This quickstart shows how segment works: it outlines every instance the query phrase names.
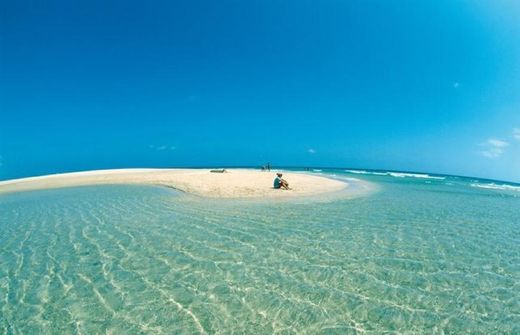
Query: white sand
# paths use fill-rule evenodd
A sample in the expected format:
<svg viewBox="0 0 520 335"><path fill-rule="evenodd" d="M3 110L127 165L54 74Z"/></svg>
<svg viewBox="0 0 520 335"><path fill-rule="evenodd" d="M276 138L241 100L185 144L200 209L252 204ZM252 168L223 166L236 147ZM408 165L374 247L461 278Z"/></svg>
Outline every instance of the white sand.
<svg viewBox="0 0 520 335"><path fill-rule="evenodd" d="M211 173L209 169L121 169L117 170L104 170L70 173L43 176L11 180L0 182L0 193L6 193L22 191L88 185L111 184L150 184L170 187L199 196L217 198L269 198L306 196L338 191L349 187L347 183L315 175L296 173L283 173L283 178L289 182L291 190L273 189L273 181L275 177L275 172L267 172L252 170L232 169L225 173Z"/></svg>

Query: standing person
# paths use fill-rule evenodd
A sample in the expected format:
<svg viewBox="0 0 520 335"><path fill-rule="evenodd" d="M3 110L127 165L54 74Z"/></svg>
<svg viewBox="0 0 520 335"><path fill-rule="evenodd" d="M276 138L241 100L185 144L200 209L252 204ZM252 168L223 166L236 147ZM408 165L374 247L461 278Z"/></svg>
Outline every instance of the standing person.
<svg viewBox="0 0 520 335"><path fill-rule="evenodd" d="M288 190L290 189L289 186L288 182L286 180L282 179L282 173L277 173L277 176L275 177L273 187L276 189L280 189L282 188Z"/></svg>
<svg viewBox="0 0 520 335"><path fill-rule="evenodd" d="M267 164L267 169L270 173L271 167L271 166L269 162Z"/></svg>

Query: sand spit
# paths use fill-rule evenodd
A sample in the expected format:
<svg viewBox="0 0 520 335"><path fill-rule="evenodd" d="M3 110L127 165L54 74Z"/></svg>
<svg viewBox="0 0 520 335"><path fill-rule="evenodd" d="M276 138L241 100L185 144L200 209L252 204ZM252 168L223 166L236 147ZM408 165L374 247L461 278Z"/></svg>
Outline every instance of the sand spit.
<svg viewBox="0 0 520 335"><path fill-rule="evenodd" d="M90 185L113 184L140 184L159 185L173 188L198 196L214 198L276 198L308 196L340 191L349 187L348 183L315 175L299 173L284 172L283 176L290 184L292 190L272 189L275 172L267 172L255 170L237 169L231 169L224 173L213 173L208 169L118 169L116 170L101 170L59 174L11 180L0 182L0 194L23 191L68 187Z"/></svg>

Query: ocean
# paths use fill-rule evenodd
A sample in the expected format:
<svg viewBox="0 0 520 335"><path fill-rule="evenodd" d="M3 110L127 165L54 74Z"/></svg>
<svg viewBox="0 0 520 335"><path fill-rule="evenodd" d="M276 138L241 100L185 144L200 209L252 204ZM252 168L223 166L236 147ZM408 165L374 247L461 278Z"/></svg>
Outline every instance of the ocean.
<svg viewBox="0 0 520 335"><path fill-rule="evenodd" d="M520 334L520 185L471 178L385 171L323 169L312 172L338 179L358 178L376 185L376 191L356 197L335 197L318 201L273 201L206 199L191 196L169 189L150 186L91 186L15 193L0 196L0 334L316 334Z"/></svg>

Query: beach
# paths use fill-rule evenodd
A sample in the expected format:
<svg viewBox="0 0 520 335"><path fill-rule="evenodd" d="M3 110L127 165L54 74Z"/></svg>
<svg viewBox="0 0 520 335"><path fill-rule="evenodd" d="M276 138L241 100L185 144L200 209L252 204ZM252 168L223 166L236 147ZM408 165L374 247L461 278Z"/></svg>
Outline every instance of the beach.
<svg viewBox="0 0 520 335"><path fill-rule="evenodd" d="M59 188L92 185L130 184L153 185L158 185L172 188L201 197L218 198L280 198L308 196L340 191L349 187L348 182L326 178L321 176L301 173L284 173L282 177L289 182L291 190L273 189L273 181L276 176L275 172L241 169L230 169L223 173L213 173L208 169L117 169L115 170L100 170L80 172L58 174L18 179L0 182L0 194L23 191Z"/></svg>

